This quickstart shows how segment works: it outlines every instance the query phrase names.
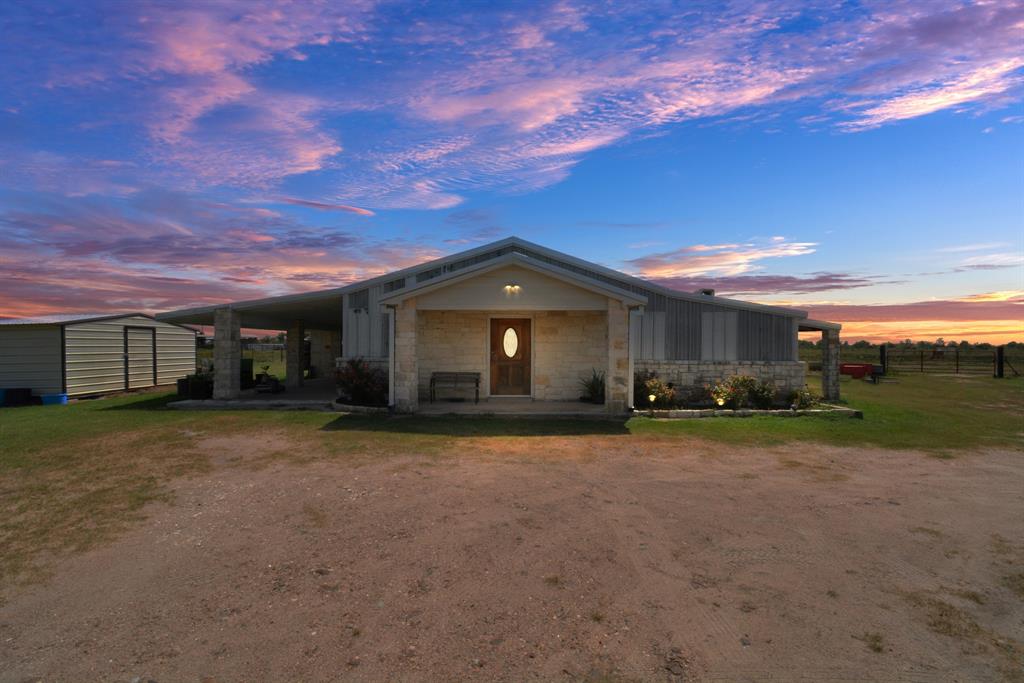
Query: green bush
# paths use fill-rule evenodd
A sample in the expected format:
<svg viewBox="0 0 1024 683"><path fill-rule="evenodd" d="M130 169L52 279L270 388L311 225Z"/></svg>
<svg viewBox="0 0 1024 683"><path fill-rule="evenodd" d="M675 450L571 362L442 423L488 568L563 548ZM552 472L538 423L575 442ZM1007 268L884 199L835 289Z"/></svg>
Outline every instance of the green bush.
<svg viewBox="0 0 1024 683"><path fill-rule="evenodd" d="M605 374L593 368L590 378L581 378L579 382L583 391L581 399L594 403L604 403L605 397Z"/></svg>
<svg viewBox="0 0 1024 683"><path fill-rule="evenodd" d="M812 407L818 403L818 397L805 387L792 391L787 398L791 408L796 410L805 409Z"/></svg>
<svg viewBox="0 0 1024 683"><path fill-rule="evenodd" d="M335 377L337 385L344 398L355 405L372 406L386 406L388 397L388 381L387 374L379 368L373 368L362 358L348 360L343 367L335 371Z"/></svg>
<svg viewBox="0 0 1024 683"><path fill-rule="evenodd" d="M761 409L771 409L774 405L776 401L777 391L775 387L771 382L763 381L759 381L750 388L748 396L749 402L754 408Z"/></svg>

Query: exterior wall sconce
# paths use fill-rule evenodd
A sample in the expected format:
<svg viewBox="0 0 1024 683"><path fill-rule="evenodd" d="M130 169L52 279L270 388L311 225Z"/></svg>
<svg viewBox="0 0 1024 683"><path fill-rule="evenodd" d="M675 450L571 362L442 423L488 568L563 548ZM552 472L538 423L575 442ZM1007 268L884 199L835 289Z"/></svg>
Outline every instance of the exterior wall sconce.
<svg viewBox="0 0 1024 683"><path fill-rule="evenodd" d="M521 286L517 284L513 283L507 283L504 287L506 294L511 295L518 294L521 290Z"/></svg>

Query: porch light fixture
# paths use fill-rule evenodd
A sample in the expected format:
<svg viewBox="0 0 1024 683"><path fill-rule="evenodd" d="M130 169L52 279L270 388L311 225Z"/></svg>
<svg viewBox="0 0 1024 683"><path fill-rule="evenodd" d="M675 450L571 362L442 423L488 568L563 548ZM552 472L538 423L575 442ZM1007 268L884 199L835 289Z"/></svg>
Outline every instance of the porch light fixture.
<svg viewBox="0 0 1024 683"><path fill-rule="evenodd" d="M517 294L521 291L521 286L515 283L507 283L504 287L506 294Z"/></svg>

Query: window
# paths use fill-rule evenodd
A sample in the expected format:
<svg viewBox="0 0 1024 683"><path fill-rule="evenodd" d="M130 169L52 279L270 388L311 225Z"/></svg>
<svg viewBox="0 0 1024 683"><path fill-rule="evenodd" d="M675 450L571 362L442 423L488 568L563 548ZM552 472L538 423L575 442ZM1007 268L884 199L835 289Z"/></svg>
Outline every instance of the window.
<svg viewBox="0 0 1024 683"><path fill-rule="evenodd" d="M517 334L514 328L508 327L504 333L502 342L503 350L507 358L514 358L518 349L519 342Z"/></svg>
<svg viewBox="0 0 1024 683"><path fill-rule="evenodd" d="M732 361L737 360L737 342L738 312L732 311L716 311L712 312L703 312L701 316L701 361Z"/></svg>

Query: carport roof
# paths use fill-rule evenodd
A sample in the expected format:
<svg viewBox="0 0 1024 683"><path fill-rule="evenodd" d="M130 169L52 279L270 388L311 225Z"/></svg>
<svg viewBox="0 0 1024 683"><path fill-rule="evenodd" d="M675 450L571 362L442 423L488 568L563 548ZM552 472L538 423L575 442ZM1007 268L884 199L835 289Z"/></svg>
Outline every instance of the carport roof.
<svg viewBox="0 0 1024 683"><path fill-rule="evenodd" d="M307 329L340 329L342 322L343 288L334 289L183 309L157 314L156 319L169 322L214 325L214 311L220 308L229 308L240 313L242 327L260 329L285 330L296 320L302 320Z"/></svg>

